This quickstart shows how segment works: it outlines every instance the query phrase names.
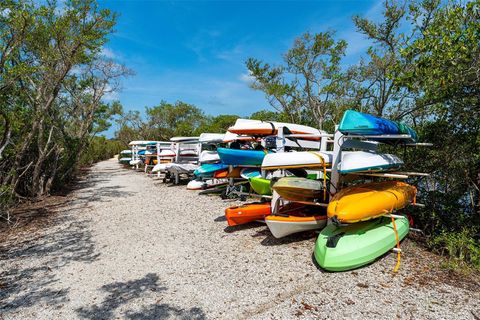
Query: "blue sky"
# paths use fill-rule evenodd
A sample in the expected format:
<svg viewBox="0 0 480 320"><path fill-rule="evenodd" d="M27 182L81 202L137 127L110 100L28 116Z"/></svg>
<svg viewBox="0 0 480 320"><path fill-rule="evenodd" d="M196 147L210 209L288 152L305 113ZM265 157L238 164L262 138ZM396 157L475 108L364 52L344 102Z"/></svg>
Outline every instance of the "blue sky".
<svg viewBox="0 0 480 320"><path fill-rule="evenodd" d="M123 80L122 91L116 96L127 110L138 110L143 112L145 106L155 106L162 100L173 102L180 100L196 105L209 114L236 114L245 116L262 109L271 109L262 93L248 88L249 77L244 63L247 58L254 57L273 64L281 63L282 55L292 44L296 37L307 31L314 33L329 30L336 30L336 38L348 40L349 46L344 64L354 64L369 45L368 41L356 31L351 19L353 15L358 14L375 19L381 15L382 9L381 1L215 1L181 1L99 0L100 4L120 14L115 31L104 49L104 54L134 70L135 75ZM111 136L116 128L111 128L106 135Z"/></svg>

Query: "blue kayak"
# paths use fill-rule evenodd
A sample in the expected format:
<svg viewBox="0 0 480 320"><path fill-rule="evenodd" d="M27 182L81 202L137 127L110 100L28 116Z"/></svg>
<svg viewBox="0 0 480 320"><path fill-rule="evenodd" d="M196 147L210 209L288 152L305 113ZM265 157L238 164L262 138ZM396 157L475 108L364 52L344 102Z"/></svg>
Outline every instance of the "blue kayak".
<svg viewBox="0 0 480 320"><path fill-rule="evenodd" d="M217 151L222 163L230 165L241 166L260 166L267 152L260 150L247 150L235 149L221 148L217 148Z"/></svg>
<svg viewBox="0 0 480 320"><path fill-rule="evenodd" d="M417 141L418 137L416 132L408 126L398 122L385 119L368 114L363 113L352 110L347 110L343 116L339 126L339 131L346 134L363 135L391 135L406 134L410 135L413 141Z"/></svg>
<svg viewBox="0 0 480 320"><path fill-rule="evenodd" d="M205 177L205 178L209 177L213 177L213 176L216 171L228 169L228 165L226 165L222 163L210 163L206 164L203 164L193 172L196 177Z"/></svg>

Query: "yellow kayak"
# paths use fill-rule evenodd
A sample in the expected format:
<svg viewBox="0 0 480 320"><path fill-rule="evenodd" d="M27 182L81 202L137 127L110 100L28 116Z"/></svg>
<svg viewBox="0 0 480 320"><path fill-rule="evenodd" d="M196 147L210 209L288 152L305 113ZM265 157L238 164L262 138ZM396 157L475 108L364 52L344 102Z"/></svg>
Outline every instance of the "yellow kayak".
<svg viewBox="0 0 480 320"><path fill-rule="evenodd" d="M333 197L330 202L327 209L327 215L331 218L335 217L339 222L348 223L353 223L372 219L392 212L403 208L415 201L416 191L415 187L403 182L395 181L385 181L383 182L377 182L360 185L344 188Z"/></svg>

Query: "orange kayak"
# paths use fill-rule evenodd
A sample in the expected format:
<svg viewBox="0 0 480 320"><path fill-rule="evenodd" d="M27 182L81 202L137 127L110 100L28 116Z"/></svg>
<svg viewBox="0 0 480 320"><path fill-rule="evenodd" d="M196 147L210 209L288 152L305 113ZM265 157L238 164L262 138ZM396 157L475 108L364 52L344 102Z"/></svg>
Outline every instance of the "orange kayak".
<svg viewBox="0 0 480 320"><path fill-rule="evenodd" d="M383 181L348 187L343 189L332 197L327 209L327 215L331 218L335 217L339 222L348 223L353 223L373 219L403 208L410 204L415 202L416 188L403 182L395 181Z"/></svg>
<svg viewBox="0 0 480 320"><path fill-rule="evenodd" d="M270 202L263 202L265 203L257 202L246 204L240 206L236 206L225 209L225 214L229 226L234 226L243 224L257 220L262 220L271 213L271 206Z"/></svg>

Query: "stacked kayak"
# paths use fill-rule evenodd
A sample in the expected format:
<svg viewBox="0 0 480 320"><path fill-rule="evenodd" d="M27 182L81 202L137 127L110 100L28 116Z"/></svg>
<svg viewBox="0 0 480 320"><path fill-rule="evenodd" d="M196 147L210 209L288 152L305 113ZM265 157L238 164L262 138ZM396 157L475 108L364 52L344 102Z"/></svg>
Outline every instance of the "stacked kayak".
<svg viewBox="0 0 480 320"><path fill-rule="evenodd" d="M377 117L372 115L359 112L352 110L346 110L339 125L339 131L345 134L362 135L370 135L379 136L384 135L408 135L407 139L414 141L418 141L418 136L414 130L408 126L398 122ZM377 139L383 139L382 137L377 137ZM385 139L390 139L386 136Z"/></svg>
<svg viewBox="0 0 480 320"><path fill-rule="evenodd" d="M314 257L319 266L326 270L333 271L344 271L354 269L369 264L395 247L397 241L393 224L390 218L383 217L377 219L353 224L340 227L330 224L320 232L314 248ZM395 227L398 233L398 240L402 240L407 234L409 230L409 221L405 218L395 219Z"/></svg>
<svg viewBox="0 0 480 320"><path fill-rule="evenodd" d="M416 188L403 182L395 181L384 181L365 184L344 188L333 197L328 204L327 215L342 223L353 223L372 219L392 212L403 208L410 204L415 202Z"/></svg>
<svg viewBox="0 0 480 320"><path fill-rule="evenodd" d="M271 213L271 206L270 202L254 202L256 203L251 203L240 206L236 206L225 209L225 216L227 220L229 226L235 226L248 223L254 221L258 220L262 220Z"/></svg>
<svg viewBox="0 0 480 320"><path fill-rule="evenodd" d="M217 151L222 163L229 165L238 166L261 166L263 159L268 152L269 151L257 150L246 150L238 149L218 148Z"/></svg>

